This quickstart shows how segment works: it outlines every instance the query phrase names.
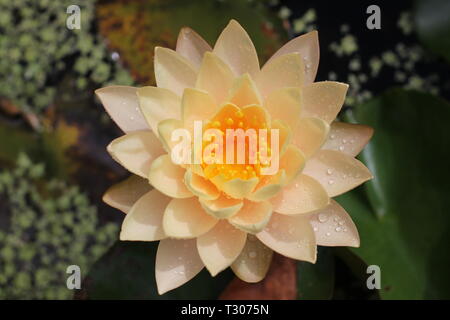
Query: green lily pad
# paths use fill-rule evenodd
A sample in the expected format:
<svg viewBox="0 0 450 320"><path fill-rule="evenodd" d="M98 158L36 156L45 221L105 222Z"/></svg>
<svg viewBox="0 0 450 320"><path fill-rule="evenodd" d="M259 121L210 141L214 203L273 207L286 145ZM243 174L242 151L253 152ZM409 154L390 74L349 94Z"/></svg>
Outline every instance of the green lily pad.
<svg viewBox="0 0 450 320"><path fill-rule="evenodd" d="M332 248L323 247L319 247L318 250L317 262L313 264L306 262L297 262L297 285L298 299L305 300L324 300L332 298L334 287L334 258Z"/></svg>
<svg viewBox="0 0 450 320"><path fill-rule="evenodd" d="M416 1L415 12L415 21L416 27L419 37L423 43L436 53L441 55L450 62L450 2L446 0L422 0Z"/></svg>
<svg viewBox="0 0 450 320"><path fill-rule="evenodd" d="M155 277L155 260L157 248L157 242L126 242L118 241L91 269L83 282L81 293L76 294L78 298L87 299L207 299L217 299L220 294L233 276L229 270L224 271L214 278L204 269L196 277L177 289L170 291L163 295L157 293Z"/></svg>
<svg viewBox="0 0 450 320"><path fill-rule="evenodd" d="M450 104L445 100L423 93L394 89L356 109L350 117L358 122L372 126L376 130L373 139L363 152L361 158L376 177L364 186L368 199L357 191L341 196L337 199L352 216L360 232L361 246L353 251L369 265L378 265L381 269L381 283L380 296L385 299L437 299L450 298L450 256L447 251L450 240L450 215L448 211L450 206L450 172L448 168L450 161L450 132L446 123L450 117Z"/></svg>

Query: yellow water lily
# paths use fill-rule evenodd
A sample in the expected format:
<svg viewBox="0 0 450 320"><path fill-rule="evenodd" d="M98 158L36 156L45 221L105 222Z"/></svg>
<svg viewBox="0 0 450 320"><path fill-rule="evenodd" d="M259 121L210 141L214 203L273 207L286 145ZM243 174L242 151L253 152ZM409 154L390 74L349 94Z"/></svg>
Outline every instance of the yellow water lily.
<svg viewBox="0 0 450 320"><path fill-rule="evenodd" d="M119 239L131 241L160 241L156 259L156 279L160 295L178 287L191 279L205 267L214 276L229 266L242 281L257 282L265 278L274 251L289 258L315 263L317 246L359 246L359 237L356 227L344 209L331 198L354 188L372 177L368 169L355 158L372 136L372 129L366 126L334 121L344 102L348 85L333 81L314 82L319 62L318 32L314 31L291 40L280 49L260 68L257 52L249 36L237 21L231 20L220 35L213 48L190 28L181 29L175 50L157 47L154 56L156 87L150 86L139 88L120 86L105 87L96 91L107 111L125 134L111 142L107 149L115 160L134 175L111 188L104 195L104 202L126 213ZM177 164L172 161L171 152L175 146L172 133L181 127L193 133L193 122L201 120L207 128L214 128L224 133L228 128L259 129L276 129L279 134L279 164L276 174L264 175L261 170L266 164L262 162L233 164L207 163L206 159L194 164Z"/></svg>

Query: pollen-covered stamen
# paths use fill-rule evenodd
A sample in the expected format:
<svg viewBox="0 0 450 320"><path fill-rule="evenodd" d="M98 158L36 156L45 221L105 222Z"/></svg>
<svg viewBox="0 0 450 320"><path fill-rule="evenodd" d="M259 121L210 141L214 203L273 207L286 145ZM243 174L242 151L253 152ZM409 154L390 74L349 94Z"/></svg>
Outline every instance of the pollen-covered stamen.
<svg viewBox="0 0 450 320"><path fill-rule="evenodd" d="M203 167L206 178L212 178L220 174L224 176L226 180L238 178L245 180L260 176L262 167L269 165L269 160L271 155L270 140L270 125L269 120L264 109L256 105L252 105L240 108L232 104L225 104L218 112L204 127L202 168Z"/></svg>

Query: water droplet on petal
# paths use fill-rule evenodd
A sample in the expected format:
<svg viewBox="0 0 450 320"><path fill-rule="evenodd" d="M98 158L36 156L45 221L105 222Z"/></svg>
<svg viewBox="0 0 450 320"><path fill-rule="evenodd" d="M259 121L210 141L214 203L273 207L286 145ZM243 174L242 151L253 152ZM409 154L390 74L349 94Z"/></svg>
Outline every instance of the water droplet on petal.
<svg viewBox="0 0 450 320"><path fill-rule="evenodd" d="M319 222L323 223L327 221L328 221L328 215L324 213L320 213L318 216L318 218Z"/></svg>

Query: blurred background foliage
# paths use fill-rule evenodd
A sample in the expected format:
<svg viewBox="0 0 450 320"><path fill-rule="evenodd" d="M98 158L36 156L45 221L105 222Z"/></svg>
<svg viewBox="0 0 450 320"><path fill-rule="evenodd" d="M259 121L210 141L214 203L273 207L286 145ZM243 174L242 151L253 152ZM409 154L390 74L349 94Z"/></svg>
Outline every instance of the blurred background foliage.
<svg viewBox="0 0 450 320"><path fill-rule="evenodd" d="M212 44L229 19L235 18L246 28L256 45L262 63L288 39L315 29L319 30L321 58L317 80L332 80L350 83L350 89L339 120L366 124L375 128L374 138L359 158L374 172L375 178L356 190L337 199L353 217L361 235L361 248L320 248L316 265L298 261L293 268L279 268L284 274L271 276L267 281L284 278L296 285L298 299L425 299L450 298L450 258L448 246L450 236L449 191L450 135L447 129L450 110L450 42L450 6L446 0L383 1L379 4L382 15L382 30L367 30L366 25L368 0L348 7L331 1L261 0L80 0L76 1L24 0L0 2L0 298L15 299L45 298L70 299L74 293L67 289L65 268L72 264L80 265L84 279L82 288L74 297L82 299L120 298L159 299L213 299L222 297L233 277L229 270L212 279L205 270L187 285L161 296L157 295L153 273L156 244L119 242L117 234L123 215L101 203L101 196L108 186L126 177L127 173L110 158L105 146L121 133L104 112L93 93L96 88L111 84L139 86L153 84L153 54L155 45L174 48L179 29L189 25ZM66 29L67 7L75 3L81 7L81 30ZM381 266L381 290L367 290L367 265Z"/></svg>

